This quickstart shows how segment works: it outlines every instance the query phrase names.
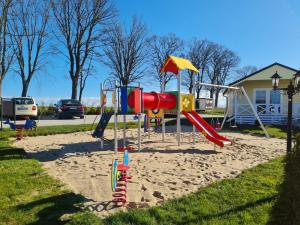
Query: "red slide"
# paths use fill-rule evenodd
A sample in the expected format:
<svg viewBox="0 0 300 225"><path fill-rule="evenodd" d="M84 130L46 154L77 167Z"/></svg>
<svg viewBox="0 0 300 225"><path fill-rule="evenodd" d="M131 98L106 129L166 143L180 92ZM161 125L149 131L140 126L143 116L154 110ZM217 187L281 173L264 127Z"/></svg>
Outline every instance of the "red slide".
<svg viewBox="0 0 300 225"><path fill-rule="evenodd" d="M233 143L230 140L218 134L213 127L210 126L198 113L194 111L190 112L186 112L184 111L182 112L186 117L202 134L209 140L213 142L217 145L221 147L224 147L224 145L230 145Z"/></svg>

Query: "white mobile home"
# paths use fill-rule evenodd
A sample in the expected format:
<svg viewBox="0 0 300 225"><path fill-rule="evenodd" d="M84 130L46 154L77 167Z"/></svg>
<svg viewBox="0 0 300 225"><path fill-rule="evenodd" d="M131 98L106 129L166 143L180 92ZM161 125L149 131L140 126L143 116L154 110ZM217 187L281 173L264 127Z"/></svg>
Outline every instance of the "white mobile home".
<svg viewBox="0 0 300 225"><path fill-rule="evenodd" d="M287 109L288 99L286 94L279 90L273 90L272 85L271 76L276 72L281 76L279 88L286 88L293 77L298 70L278 63L274 63L230 84L230 86L240 87L243 86L261 120L265 124L282 125L286 124L287 118ZM257 120L251 108L242 92L238 91L227 90L224 94L227 98L228 121L235 120L237 124L255 124ZM293 106L293 121L294 125L300 125L300 94L296 94L294 97Z"/></svg>

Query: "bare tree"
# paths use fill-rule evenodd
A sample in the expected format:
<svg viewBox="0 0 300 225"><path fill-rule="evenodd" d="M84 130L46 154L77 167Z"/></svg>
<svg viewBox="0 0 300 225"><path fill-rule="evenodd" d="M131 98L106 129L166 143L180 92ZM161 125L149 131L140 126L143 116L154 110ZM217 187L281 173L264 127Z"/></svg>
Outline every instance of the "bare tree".
<svg viewBox="0 0 300 225"><path fill-rule="evenodd" d="M2 83L12 63L13 59L14 53L11 42L10 33L8 33L8 19L9 19L12 0L0 0L0 5L1 9L0 14L1 12L0 19L0 100L2 96Z"/></svg>
<svg viewBox="0 0 300 225"><path fill-rule="evenodd" d="M240 79L245 77L257 71L257 68L254 66L248 65L243 67L242 67L236 70L237 78Z"/></svg>
<svg viewBox="0 0 300 225"><path fill-rule="evenodd" d="M21 96L26 97L28 91L29 85L34 75L36 75L42 68L45 64L44 56L46 55L47 43L48 39L47 26L49 18L49 12L50 6L47 1L23 0L16 0L12 8L12 17L10 25L10 32L13 33L12 38L14 48L16 55L17 62L17 66L16 73L21 77L22 81L22 91Z"/></svg>
<svg viewBox="0 0 300 225"><path fill-rule="evenodd" d="M222 67L222 60L224 49L222 46L216 44L212 56L211 54L211 58L207 70L208 79L210 84L217 84L218 78L218 77L221 73ZM215 87L209 87L210 97L211 98L213 98L215 93L216 89Z"/></svg>
<svg viewBox="0 0 300 225"><path fill-rule="evenodd" d="M183 85L184 85L188 88L190 93L192 93L193 85L193 79L196 79L197 82L203 82L204 80L204 76L207 71L209 64L211 58L216 48L216 44L212 42L205 40L201 40L195 39L191 41L189 45L189 49L187 54L187 58L191 61L194 66L200 70L198 74L195 75L192 71L188 71L185 77L184 78ZM196 89L197 98L201 97L200 96L200 93L202 86L197 86Z"/></svg>
<svg viewBox="0 0 300 225"><path fill-rule="evenodd" d="M225 85L226 83L226 81L230 80L230 76L232 72L232 69L236 67L239 63L240 62L240 58L232 51L227 49L223 49L225 50L222 53L221 65L221 69L220 73L217 78L217 84L220 85ZM216 88L215 101L215 107L219 106L218 105L219 95L221 90L220 88Z"/></svg>
<svg viewBox="0 0 300 225"><path fill-rule="evenodd" d="M78 85L81 75L86 63L91 55L93 55L93 59L98 58L101 46L100 42L103 35L103 26L111 22L111 19L115 17L115 8L111 1L109 0L53 0L52 7L54 16L58 27L59 33L57 36L57 40L62 44L64 48L59 50L60 53L66 57L69 68L69 73L72 83L72 88L71 99L77 99L78 91Z"/></svg>
<svg viewBox="0 0 300 225"><path fill-rule="evenodd" d="M160 73L160 70L165 62L169 55L174 55L179 54L183 51L184 47L184 42L174 34L169 34L164 36L160 36L154 35L147 41L149 49L149 60L151 67L151 71L154 75L154 79L159 82L161 91L164 90L167 84L172 78L172 73L163 73L165 74ZM163 83L163 75L164 77L164 84Z"/></svg>
<svg viewBox="0 0 300 225"><path fill-rule="evenodd" d="M136 81L142 78L146 69L144 65L146 58L147 54L146 47L146 41L147 33L145 24L140 21L137 17L133 17L131 25L128 32L126 31L120 23L116 23L107 28L107 32L105 36L104 43L104 53L105 51L104 64L111 70L111 76L115 78L123 85L128 85L132 82Z"/></svg>
<svg viewBox="0 0 300 225"><path fill-rule="evenodd" d="M238 64L240 60L238 56L232 51L224 47L225 46L216 45L209 64L208 71L208 77L211 84L224 85L226 81L230 79L230 75L232 71ZM215 107L219 106L218 105L219 96L221 89L216 87L210 87L209 89L208 87L210 94L210 98L211 98L215 97Z"/></svg>

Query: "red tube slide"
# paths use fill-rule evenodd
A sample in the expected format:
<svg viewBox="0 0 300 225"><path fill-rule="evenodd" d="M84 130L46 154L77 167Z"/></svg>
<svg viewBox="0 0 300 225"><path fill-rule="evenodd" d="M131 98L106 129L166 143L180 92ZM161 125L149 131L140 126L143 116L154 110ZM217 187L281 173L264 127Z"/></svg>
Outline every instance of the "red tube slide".
<svg viewBox="0 0 300 225"><path fill-rule="evenodd" d="M170 93L160 93L152 92L150 93L143 93L143 97L142 95L144 109L149 110L161 109L165 109L170 110L176 107L176 96ZM135 103L134 98L134 93L133 91L129 94L128 99L128 105L132 108L134 108Z"/></svg>

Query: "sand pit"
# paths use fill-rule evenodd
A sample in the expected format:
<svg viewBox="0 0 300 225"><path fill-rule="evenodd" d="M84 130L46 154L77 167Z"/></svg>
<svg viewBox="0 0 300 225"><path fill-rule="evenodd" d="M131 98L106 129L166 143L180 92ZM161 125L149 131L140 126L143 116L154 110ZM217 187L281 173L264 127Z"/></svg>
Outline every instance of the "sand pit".
<svg viewBox="0 0 300 225"><path fill-rule="evenodd" d="M172 127L167 127L166 142L161 143L161 134L152 133L149 140L148 135L142 135L142 153L134 152L129 153L130 161L130 174L133 178L128 185L128 208L148 207L162 203L168 199L175 198L191 193L208 184L224 178L234 177L243 170L272 159L285 153L285 140L252 136L235 133L222 133L227 137L236 142L233 146L227 146L222 149L217 147L215 152L213 143L206 140L197 132L196 144L192 145L191 127L182 127L184 131L182 135L182 145L178 147ZM15 146L24 148L31 156L39 160L50 174L69 186L75 193L79 193L86 197L86 206L100 215L104 216L119 210L126 210L126 208L113 208L112 197L110 174L111 163L114 156L112 144L105 144L105 150L100 150L100 142L90 136L90 132L80 132L80 133L35 137L28 137L21 141L15 142ZM137 129L129 129L127 133L129 143L136 147ZM105 134L108 139L113 139L113 130L106 130ZM118 153L118 158L122 160L122 153ZM122 136L121 131L118 136Z"/></svg>

